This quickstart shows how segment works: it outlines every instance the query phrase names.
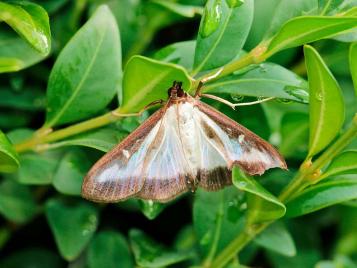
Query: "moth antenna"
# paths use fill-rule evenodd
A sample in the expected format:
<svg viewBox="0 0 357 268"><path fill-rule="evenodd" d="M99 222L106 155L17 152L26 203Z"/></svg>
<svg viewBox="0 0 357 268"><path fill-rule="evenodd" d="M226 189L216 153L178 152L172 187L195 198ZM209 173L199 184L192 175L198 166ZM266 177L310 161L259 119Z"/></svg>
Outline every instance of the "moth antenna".
<svg viewBox="0 0 357 268"><path fill-rule="evenodd" d="M228 101L222 98L218 97L214 95L208 94L201 94L200 96L216 100L229 106L234 110L235 110L235 107L241 106L245 106L257 104L261 103L275 99L275 97L271 97L255 101L243 103L237 103L235 104Z"/></svg>
<svg viewBox="0 0 357 268"><path fill-rule="evenodd" d="M112 111L111 114L116 117L124 117L137 116L141 116L145 111L154 106L159 104L161 105L165 103L165 101L161 99L152 102L147 105L138 112L136 113L131 113L123 114L116 111Z"/></svg>
<svg viewBox="0 0 357 268"><path fill-rule="evenodd" d="M201 81L199 81L199 83L195 92L194 97L198 97L201 96L201 91L203 87L203 82Z"/></svg>

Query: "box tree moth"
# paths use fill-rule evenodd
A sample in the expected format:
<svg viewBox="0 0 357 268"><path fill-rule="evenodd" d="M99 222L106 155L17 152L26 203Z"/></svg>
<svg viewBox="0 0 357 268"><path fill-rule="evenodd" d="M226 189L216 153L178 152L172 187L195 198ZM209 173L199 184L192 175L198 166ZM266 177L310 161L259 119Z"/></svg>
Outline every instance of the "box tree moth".
<svg viewBox="0 0 357 268"><path fill-rule="evenodd" d="M134 197L162 202L166 202L187 191L195 191L198 186L208 191L215 191L232 184L231 173L233 166L238 166L245 172L251 175L262 174L268 169L278 167L286 169L286 163L274 147L244 127L208 105L200 101L200 93L193 97L183 91L181 82L175 82L169 90L169 99L162 108L157 111L113 149L102 157L91 169L84 179L82 190L82 197L99 202L115 202Z"/></svg>

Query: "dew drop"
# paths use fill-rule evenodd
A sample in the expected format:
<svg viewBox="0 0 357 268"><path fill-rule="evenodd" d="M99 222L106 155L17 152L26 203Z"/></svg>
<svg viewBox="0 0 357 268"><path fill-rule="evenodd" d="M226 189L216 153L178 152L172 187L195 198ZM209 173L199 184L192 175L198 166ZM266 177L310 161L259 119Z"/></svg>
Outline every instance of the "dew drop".
<svg viewBox="0 0 357 268"><path fill-rule="evenodd" d="M321 91L319 93L318 91L315 95L315 96L318 101L322 101L323 97L323 95Z"/></svg>
<svg viewBox="0 0 357 268"><path fill-rule="evenodd" d="M244 96L242 95L235 94L231 94L231 98L235 101L237 102L241 102L244 98Z"/></svg>
<svg viewBox="0 0 357 268"><path fill-rule="evenodd" d="M217 30L219 26L221 19L222 14L221 5L221 0L212 0L207 3L207 4L204 11L203 17L202 24L200 28L200 34L203 38L207 37Z"/></svg>
<svg viewBox="0 0 357 268"><path fill-rule="evenodd" d="M292 103L292 100L288 99L280 98L276 100L281 103L286 104Z"/></svg>
<svg viewBox="0 0 357 268"><path fill-rule="evenodd" d="M205 233L199 242L201 246L202 245L206 245L209 244L212 239L212 231L209 231Z"/></svg>
<svg viewBox="0 0 357 268"><path fill-rule="evenodd" d="M267 69L264 64L260 64L259 67L259 71L262 73L266 73L267 71Z"/></svg>
<svg viewBox="0 0 357 268"><path fill-rule="evenodd" d="M243 3L244 5L244 0L226 0L227 3L230 8L233 8L241 6Z"/></svg>

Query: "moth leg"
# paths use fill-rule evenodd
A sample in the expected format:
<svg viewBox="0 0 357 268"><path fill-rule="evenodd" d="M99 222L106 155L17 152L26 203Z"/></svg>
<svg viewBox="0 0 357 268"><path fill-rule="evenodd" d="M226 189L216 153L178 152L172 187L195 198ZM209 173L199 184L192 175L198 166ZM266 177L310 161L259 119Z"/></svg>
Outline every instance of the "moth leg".
<svg viewBox="0 0 357 268"><path fill-rule="evenodd" d="M235 107L241 106L245 106L257 104L261 103L275 99L275 97L270 97L255 101L242 103L232 103L224 99L214 95L208 94L201 94L200 96L216 100L229 106L234 110L235 110Z"/></svg>
<svg viewBox="0 0 357 268"><path fill-rule="evenodd" d="M134 113L129 113L123 114L116 111L113 111L111 112L113 116L118 117L123 117L136 116L140 116L148 109L158 104L162 105L163 103L164 105L165 101L161 99L152 102L147 105L138 112Z"/></svg>

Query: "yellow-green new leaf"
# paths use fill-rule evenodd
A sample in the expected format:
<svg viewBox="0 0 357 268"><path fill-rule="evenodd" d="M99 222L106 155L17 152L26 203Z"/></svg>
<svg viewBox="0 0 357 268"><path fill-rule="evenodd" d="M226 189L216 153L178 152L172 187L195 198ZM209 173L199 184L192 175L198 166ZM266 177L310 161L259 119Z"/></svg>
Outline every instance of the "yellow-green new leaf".
<svg viewBox="0 0 357 268"><path fill-rule="evenodd" d="M18 156L16 152L11 143L4 133L0 130L0 172L15 172L17 169L19 165L19 161Z"/></svg>
<svg viewBox="0 0 357 268"><path fill-rule="evenodd" d="M357 172L357 150L349 150L351 151L346 151L340 154L334 158L320 179L325 178L331 176L342 174L356 174Z"/></svg>
<svg viewBox="0 0 357 268"><path fill-rule="evenodd" d="M351 43L349 57L350 65L350 69L352 78L354 85L355 93L357 97L357 42L356 42L352 44Z"/></svg>
<svg viewBox="0 0 357 268"><path fill-rule="evenodd" d="M311 16L301 16L289 20L273 38L270 43L267 50L266 55L270 56L283 49L295 47L318 40L336 35L340 33L357 27L357 17L333 17Z"/></svg>
<svg viewBox="0 0 357 268"><path fill-rule="evenodd" d="M22 1L17 1L8 3L0 2L0 22L3 21L13 28L20 36L24 39L34 48L39 52L46 55L50 52L51 44L50 28L49 23L49 19L46 11L40 6L36 4L30 2Z"/></svg>
<svg viewBox="0 0 357 268"><path fill-rule="evenodd" d="M256 223L273 220L280 218L285 215L286 209L284 204L279 201L276 197L269 192L261 185L255 180L245 174L238 168L234 166L232 176L233 184L239 189L247 193L248 221L252 223Z"/></svg>
<svg viewBox="0 0 357 268"><path fill-rule="evenodd" d="M178 81L183 82L183 87L187 92L191 86L191 80L185 69L180 66L174 64L162 62L141 56L134 56L128 62L124 71L122 99L121 112L135 112L139 111L151 102L161 99L166 100L168 95L168 90L172 85L174 81Z"/></svg>
<svg viewBox="0 0 357 268"><path fill-rule="evenodd" d="M341 90L337 82L328 68L316 50L310 46L305 46L304 49L305 59L309 83L310 95L309 105L310 123L310 132L309 151L308 156L311 157L315 155L325 148L336 136L339 132L342 126L344 119L344 102Z"/></svg>

